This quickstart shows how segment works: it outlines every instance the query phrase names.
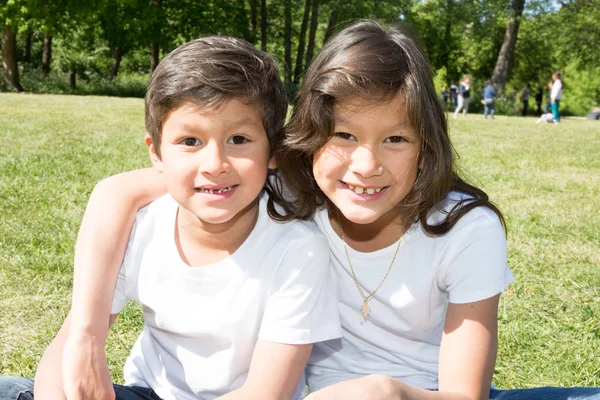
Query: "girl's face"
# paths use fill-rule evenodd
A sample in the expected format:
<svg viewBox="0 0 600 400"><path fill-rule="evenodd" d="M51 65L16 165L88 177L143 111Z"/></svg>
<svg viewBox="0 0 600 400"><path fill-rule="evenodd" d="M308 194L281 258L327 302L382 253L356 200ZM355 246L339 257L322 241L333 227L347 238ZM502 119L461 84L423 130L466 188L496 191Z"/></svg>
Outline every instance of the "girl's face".
<svg viewBox="0 0 600 400"><path fill-rule="evenodd" d="M334 105L334 135L315 153L313 161L313 173L318 185L324 193L350 222L361 224L381 223L385 226L401 217L398 205L410 191L417 177L419 152L421 145L419 137L412 126L401 98L399 93L394 98L387 102L375 104L369 103L356 97Z"/></svg>

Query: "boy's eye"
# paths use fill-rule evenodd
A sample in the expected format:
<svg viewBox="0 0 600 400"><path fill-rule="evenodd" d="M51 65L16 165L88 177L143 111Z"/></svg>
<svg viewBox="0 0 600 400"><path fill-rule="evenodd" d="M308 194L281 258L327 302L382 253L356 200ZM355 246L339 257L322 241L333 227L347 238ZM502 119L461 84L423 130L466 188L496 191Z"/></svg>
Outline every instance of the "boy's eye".
<svg viewBox="0 0 600 400"><path fill-rule="evenodd" d="M348 133L344 132L335 132L334 135L335 136L339 137L345 140L355 140L354 136Z"/></svg>
<svg viewBox="0 0 600 400"><path fill-rule="evenodd" d="M241 135L235 135L230 138L227 143L231 144L235 144L237 145L246 143L250 141L249 139Z"/></svg>
<svg viewBox="0 0 600 400"><path fill-rule="evenodd" d="M182 140L181 143L182 144L186 146L192 147L201 144L201 143L198 139L191 137L189 137Z"/></svg>
<svg viewBox="0 0 600 400"><path fill-rule="evenodd" d="M391 136L386 139L385 142L392 143L401 143L406 141L406 139L404 137L400 136Z"/></svg>

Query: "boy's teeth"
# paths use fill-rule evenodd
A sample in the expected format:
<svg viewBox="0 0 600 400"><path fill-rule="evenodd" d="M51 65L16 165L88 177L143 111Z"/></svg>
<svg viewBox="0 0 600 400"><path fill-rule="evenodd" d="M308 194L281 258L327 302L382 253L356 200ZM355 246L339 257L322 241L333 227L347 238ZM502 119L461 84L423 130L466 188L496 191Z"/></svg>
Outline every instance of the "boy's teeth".
<svg viewBox="0 0 600 400"><path fill-rule="evenodd" d="M372 194L376 191L375 190L374 188L369 188L367 189L366 190L367 194Z"/></svg>
<svg viewBox="0 0 600 400"><path fill-rule="evenodd" d="M229 187L228 187L216 190L208 189L201 189L199 190L203 193L215 194L213 193L223 193L232 190L233 186Z"/></svg>

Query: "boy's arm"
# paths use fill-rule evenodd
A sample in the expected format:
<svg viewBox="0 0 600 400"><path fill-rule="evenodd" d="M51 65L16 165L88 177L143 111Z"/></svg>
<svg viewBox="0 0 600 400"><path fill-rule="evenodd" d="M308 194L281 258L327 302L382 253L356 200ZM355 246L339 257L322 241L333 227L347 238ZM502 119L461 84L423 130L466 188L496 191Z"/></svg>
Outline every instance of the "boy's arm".
<svg viewBox="0 0 600 400"><path fill-rule="evenodd" d="M54 339L45 351L36 372L34 388L34 395L36 399L46 400L63 399L67 398L72 399L90 398L99 399L113 399L115 397L107 365L101 366L95 372L97 376L96 380L105 383L100 387L87 387L86 382L82 382L79 388L72 387L64 389L62 382L62 376L61 369L63 349L68 337L71 323L71 314L69 314L65 320L58 333ZM108 324L110 327L119 315L115 314L110 316ZM83 387L90 396L84 398L82 389ZM79 349L81 352L86 353L86 349ZM102 356L105 359L104 349L102 349Z"/></svg>
<svg viewBox="0 0 600 400"><path fill-rule="evenodd" d="M166 192L163 176L154 169L150 168L123 173L110 177L97 184L89 200L78 236L75 252L75 265L73 295L70 326L63 356L63 381L66 387L76 387L82 380L90 383L90 379L97 376L96 372L106 368L104 348L109 326L106 322L108 318L97 318L110 315L111 302L117 277L124 255L137 210ZM105 385L99 380L99 386Z"/></svg>
<svg viewBox="0 0 600 400"><path fill-rule="evenodd" d="M217 399L222 400L233 400L237 399L252 400L275 400L290 399L294 393L312 348L312 344L292 345L273 342L259 339L255 347L247 379L244 386Z"/></svg>

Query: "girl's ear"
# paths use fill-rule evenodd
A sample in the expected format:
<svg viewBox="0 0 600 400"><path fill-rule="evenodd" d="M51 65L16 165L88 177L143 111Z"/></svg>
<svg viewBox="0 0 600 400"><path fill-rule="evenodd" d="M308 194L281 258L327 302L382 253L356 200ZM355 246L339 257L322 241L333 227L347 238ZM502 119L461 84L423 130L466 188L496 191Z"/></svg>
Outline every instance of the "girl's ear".
<svg viewBox="0 0 600 400"><path fill-rule="evenodd" d="M162 173L163 171L163 165L162 161L160 157L157 153L153 143L152 139L148 133L145 134L144 141L145 143L148 148L150 158L154 166L158 171Z"/></svg>
<svg viewBox="0 0 600 400"><path fill-rule="evenodd" d="M271 157L268 164L268 168L271 169L276 169L277 167L276 161L275 160L275 156Z"/></svg>

